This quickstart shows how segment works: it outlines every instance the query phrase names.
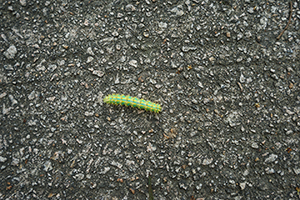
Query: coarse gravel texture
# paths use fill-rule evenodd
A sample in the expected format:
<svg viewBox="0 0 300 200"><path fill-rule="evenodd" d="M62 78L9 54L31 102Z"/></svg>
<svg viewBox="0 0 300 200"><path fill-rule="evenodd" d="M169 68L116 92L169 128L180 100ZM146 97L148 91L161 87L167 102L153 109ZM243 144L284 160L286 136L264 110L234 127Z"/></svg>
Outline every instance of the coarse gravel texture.
<svg viewBox="0 0 300 200"><path fill-rule="evenodd" d="M300 1L293 1L291 22L279 40L275 39L289 22L290 6L288 1L230 0L215 1L209 0L162 1L156 0L130 1L55 0L1 0L0 5L0 148L0 199L150 199L148 188L150 174L154 199L206 199L300 199L300 54ZM131 95L161 104L162 112L158 114L131 108L103 104L103 97L113 93Z"/></svg>

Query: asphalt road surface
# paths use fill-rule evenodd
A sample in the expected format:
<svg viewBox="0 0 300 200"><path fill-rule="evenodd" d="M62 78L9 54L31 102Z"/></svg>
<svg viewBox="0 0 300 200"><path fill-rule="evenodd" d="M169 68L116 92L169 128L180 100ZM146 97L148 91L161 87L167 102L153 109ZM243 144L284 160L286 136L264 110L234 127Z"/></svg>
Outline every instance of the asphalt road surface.
<svg viewBox="0 0 300 200"><path fill-rule="evenodd" d="M0 0L0 180L0 199L128 199L193 200L232 199L237 200L250 199L300 199L300 193L300 1L224 0L220 1L204 0L167 1L153 0L130 1L58 0ZM156 113L124 106L103 103L104 97L111 94L125 94L162 105L162 112Z"/></svg>

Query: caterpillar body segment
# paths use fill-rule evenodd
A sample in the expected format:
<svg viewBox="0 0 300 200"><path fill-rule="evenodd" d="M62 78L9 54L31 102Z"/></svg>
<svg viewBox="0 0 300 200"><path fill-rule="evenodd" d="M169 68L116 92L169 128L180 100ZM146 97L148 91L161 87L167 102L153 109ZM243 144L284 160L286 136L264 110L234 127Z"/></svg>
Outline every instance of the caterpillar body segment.
<svg viewBox="0 0 300 200"><path fill-rule="evenodd" d="M143 99L140 99L136 97L132 97L128 95L127 96L120 94L113 94L111 95L105 96L104 100L102 100L106 103L116 105L121 105L130 106L134 108L144 109L144 110L157 113L161 111L161 106L158 104L154 103L150 101L147 101Z"/></svg>

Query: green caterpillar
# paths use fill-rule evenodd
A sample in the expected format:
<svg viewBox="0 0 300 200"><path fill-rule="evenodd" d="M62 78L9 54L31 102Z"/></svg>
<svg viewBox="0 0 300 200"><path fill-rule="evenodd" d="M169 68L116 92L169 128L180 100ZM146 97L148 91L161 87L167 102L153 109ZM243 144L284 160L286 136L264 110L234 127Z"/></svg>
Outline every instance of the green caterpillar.
<svg viewBox="0 0 300 200"><path fill-rule="evenodd" d="M148 101L134 97L117 94L113 94L105 97L103 101L106 103L116 105L121 105L130 106L134 108L136 107L140 109L144 109L147 111L149 111L157 113L161 111L161 106L158 104Z"/></svg>

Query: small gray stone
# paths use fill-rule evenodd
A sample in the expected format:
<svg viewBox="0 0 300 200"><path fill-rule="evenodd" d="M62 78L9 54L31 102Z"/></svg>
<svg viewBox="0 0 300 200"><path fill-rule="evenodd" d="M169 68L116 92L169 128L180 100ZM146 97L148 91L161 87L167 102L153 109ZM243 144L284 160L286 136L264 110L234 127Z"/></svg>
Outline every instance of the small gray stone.
<svg viewBox="0 0 300 200"><path fill-rule="evenodd" d="M183 46L182 49L183 52L193 51L197 49L198 48L194 47Z"/></svg>
<svg viewBox="0 0 300 200"><path fill-rule="evenodd" d="M198 132L194 131L190 133L190 136L193 137L198 134L196 133Z"/></svg>
<svg viewBox="0 0 300 200"><path fill-rule="evenodd" d="M120 13L117 13L117 18L121 18L125 15L124 14Z"/></svg>
<svg viewBox="0 0 300 200"><path fill-rule="evenodd" d="M111 163L111 165L118 167L120 169L121 169L123 165L120 163L113 160Z"/></svg>
<svg viewBox="0 0 300 200"><path fill-rule="evenodd" d="M289 72L293 72L294 71L292 67L287 67L287 69Z"/></svg>
<svg viewBox="0 0 300 200"><path fill-rule="evenodd" d="M299 175L300 173L300 168L294 168L294 171L296 175Z"/></svg>
<svg viewBox="0 0 300 200"><path fill-rule="evenodd" d="M112 34L114 37L118 37L119 35L119 34L115 29L112 33Z"/></svg>
<svg viewBox="0 0 300 200"><path fill-rule="evenodd" d="M58 60L57 63L60 67L61 66L65 65L65 60Z"/></svg>
<svg viewBox="0 0 300 200"><path fill-rule="evenodd" d="M112 54L115 50L114 49L114 45L110 46L109 46L105 48L107 52L107 53ZM100 54L104 54L104 50L100 49L99 52Z"/></svg>
<svg viewBox="0 0 300 200"><path fill-rule="evenodd" d="M252 82L252 78L250 77L246 79L246 81L248 84Z"/></svg>
<svg viewBox="0 0 300 200"><path fill-rule="evenodd" d="M92 112L87 111L83 114L88 117L91 116L95 115L94 114L93 110Z"/></svg>
<svg viewBox="0 0 300 200"><path fill-rule="evenodd" d="M149 142L149 145L147 147L147 152L151 152L156 151L156 147L154 146Z"/></svg>
<svg viewBox="0 0 300 200"><path fill-rule="evenodd" d="M12 65L8 64L9 65L4 65L4 69L8 71L13 71L14 69Z"/></svg>
<svg viewBox="0 0 300 200"><path fill-rule="evenodd" d="M207 159L207 158L203 160L202 165L208 165L212 163L213 159L214 158Z"/></svg>
<svg viewBox="0 0 300 200"><path fill-rule="evenodd" d="M179 65L179 63L175 63L172 59L171 61L171 65L172 69L177 69Z"/></svg>
<svg viewBox="0 0 300 200"><path fill-rule="evenodd" d="M202 188L202 184L201 183L195 187L197 188L195 189L200 190Z"/></svg>
<svg viewBox="0 0 300 200"><path fill-rule="evenodd" d="M95 55L94 52L93 52L91 47L88 47L87 52L87 54L94 56Z"/></svg>
<svg viewBox="0 0 300 200"><path fill-rule="evenodd" d="M277 9L277 7L273 6L271 6L271 13L275 14Z"/></svg>
<svg viewBox="0 0 300 200"><path fill-rule="evenodd" d="M11 109L14 109L12 107L6 108L5 104L3 102L3 106L2 111L3 115L4 115L8 114Z"/></svg>
<svg viewBox="0 0 300 200"><path fill-rule="evenodd" d="M259 148L258 144L255 142L251 144L251 147L255 149Z"/></svg>
<svg viewBox="0 0 300 200"><path fill-rule="evenodd" d="M23 6L26 6L26 0L20 0L20 4Z"/></svg>
<svg viewBox="0 0 300 200"><path fill-rule="evenodd" d="M52 166L51 161L46 161L44 164L44 170L47 171L51 171L53 169Z"/></svg>
<svg viewBox="0 0 300 200"><path fill-rule="evenodd" d="M35 91L33 90L28 96L29 101L30 100L33 100L35 97Z"/></svg>
<svg viewBox="0 0 300 200"><path fill-rule="evenodd" d="M204 104L206 104L211 100L208 98L204 98L203 101Z"/></svg>
<svg viewBox="0 0 300 200"><path fill-rule="evenodd" d="M36 126L37 121L35 120L29 120L28 123L29 126Z"/></svg>
<svg viewBox="0 0 300 200"><path fill-rule="evenodd" d="M36 66L36 70L39 71L45 71L45 69L46 69L44 65L39 64L39 65Z"/></svg>
<svg viewBox="0 0 300 200"><path fill-rule="evenodd" d="M254 13L254 8L253 7L249 7L247 11L249 11L247 12L251 14Z"/></svg>
<svg viewBox="0 0 300 200"><path fill-rule="evenodd" d="M76 180L79 181L83 179L84 178L84 174L82 173L78 173L80 174L76 174L75 176L72 177Z"/></svg>
<svg viewBox="0 0 300 200"><path fill-rule="evenodd" d="M248 38L249 38L253 35L252 34L250 31L246 31L248 32L245 32L245 36Z"/></svg>
<svg viewBox="0 0 300 200"><path fill-rule="evenodd" d="M178 16L183 16L184 15L184 11L183 11L179 9L177 8L179 7L176 7L174 8L170 11L174 13Z"/></svg>
<svg viewBox="0 0 300 200"><path fill-rule="evenodd" d="M240 183L240 186L241 190L244 190L246 186L246 182L242 182L244 183Z"/></svg>
<svg viewBox="0 0 300 200"><path fill-rule="evenodd" d="M53 64L51 64L48 66L48 70L52 72L57 68L57 65Z"/></svg>
<svg viewBox="0 0 300 200"><path fill-rule="evenodd" d="M128 4L127 6L126 4L125 10L128 11L135 11L136 10L135 6L131 5L133 4Z"/></svg>
<svg viewBox="0 0 300 200"><path fill-rule="evenodd" d="M248 173L250 173L248 169L246 169L243 174L243 176L246 176L250 174Z"/></svg>
<svg viewBox="0 0 300 200"><path fill-rule="evenodd" d="M0 156L0 162L2 162L2 163L6 161L7 159L7 158Z"/></svg>
<svg viewBox="0 0 300 200"><path fill-rule="evenodd" d="M16 166L20 165L19 164L19 159L14 157L12 159L11 165Z"/></svg>
<svg viewBox="0 0 300 200"><path fill-rule="evenodd" d="M161 22L160 21L158 25L160 28L165 28L163 29L167 28L167 23Z"/></svg>
<svg viewBox="0 0 300 200"><path fill-rule="evenodd" d="M243 36L242 32L241 34L240 32L237 36L237 41L241 40Z"/></svg>
<svg viewBox="0 0 300 200"><path fill-rule="evenodd" d="M7 95L6 91L5 93L4 91L1 95L0 93L0 99L1 99Z"/></svg>
<svg viewBox="0 0 300 200"><path fill-rule="evenodd" d="M237 62L241 62L243 59L243 57L241 55L237 60Z"/></svg>
<svg viewBox="0 0 300 200"><path fill-rule="evenodd" d="M13 95L9 95L9 99L11 100L12 104L13 105L19 103L14 99Z"/></svg>
<svg viewBox="0 0 300 200"><path fill-rule="evenodd" d="M234 200L240 200L244 197L242 196L238 196L234 197Z"/></svg>
<svg viewBox="0 0 300 200"><path fill-rule="evenodd" d="M179 187L182 189L187 190L188 186L187 185L183 183L179 183Z"/></svg>
<svg viewBox="0 0 300 200"><path fill-rule="evenodd" d="M103 77L104 76L104 72L103 72L99 70L95 70L94 69L93 74L98 76L99 77Z"/></svg>
<svg viewBox="0 0 300 200"><path fill-rule="evenodd" d="M241 127L241 131L244 132L245 130L245 129L242 125Z"/></svg>
<svg viewBox="0 0 300 200"><path fill-rule="evenodd" d="M230 126L233 127L239 125L238 121L239 119L239 113L235 111L233 111L229 114L228 114L227 118L224 119L224 120L227 124L228 122Z"/></svg>
<svg viewBox="0 0 300 200"><path fill-rule="evenodd" d="M213 125L212 124L212 122L205 122L204 125L206 127Z"/></svg>
<svg viewBox="0 0 300 200"><path fill-rule="evenodd" d="M87 59L87 63L89 63L93 61L95 59L91 56L90 55Z"/></svg>
<svg viewBox="0 0 300 200"><path fill-rule="evenodd" d="M5 57L8 59L13 59L14 58L16 53L17 53L17 50L15 46L13 45L11 45L4 53Z"/></svg>
<svg viewBox="0 0 300 200"><path fill-rule="evenodd" d="M131 60L130 62L129 60L129 65L130 65L136 68L137 66L137 61L135 60Z"/></svg>
<svg viewBox="0 0 300 200"><path fill-rule="evenodd" d="M149 83L156 84L157 83L156 80L152 79L148 80L151 82Z"/></svg>
<svg viewBox="0 0 300 200"><path fill-rule="evenodd" d="M269 167L265 169L267 175L268 174L274 174L275 172L276 171L272 168L269 168Z"/></svg>
<svg viewBox="0 0 300 200"><path fill-rule="evenodd" d="M267 25L268 19L266 17L262 17L260 20L260 24L261 24L263 29L265 29Z"/></svg>
<svg viewBox="0 0 300 200"><path fill-rule="evenodd" d="M265 160L265 163L270 163L275 161L278 157L278 155L272 154Z"/></svg>
<svg viewBox="0 0 300 200"><path fill-rule="evenodd" d="M110 169L110 167L103 167L105 168L98 173L102 174L106 174Z"/></svg>

